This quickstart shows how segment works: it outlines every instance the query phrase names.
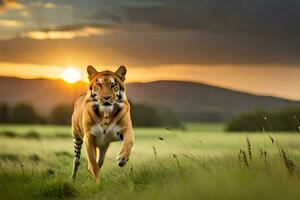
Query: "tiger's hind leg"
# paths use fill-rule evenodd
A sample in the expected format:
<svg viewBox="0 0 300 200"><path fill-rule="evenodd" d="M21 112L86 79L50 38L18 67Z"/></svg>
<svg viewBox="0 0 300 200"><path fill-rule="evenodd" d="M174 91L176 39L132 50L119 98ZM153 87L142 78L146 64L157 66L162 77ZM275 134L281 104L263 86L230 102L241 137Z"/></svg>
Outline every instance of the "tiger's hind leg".
<svg viewBox="0 0 300 200"><path fill-rule="evenodd" d="M77 171L80 164L80 157L82 145L83 141L81 140L83 139L75 138L73 140L74 145L74 149L75 157L73 163L72 179L74 179L76 176Z"/></svg>

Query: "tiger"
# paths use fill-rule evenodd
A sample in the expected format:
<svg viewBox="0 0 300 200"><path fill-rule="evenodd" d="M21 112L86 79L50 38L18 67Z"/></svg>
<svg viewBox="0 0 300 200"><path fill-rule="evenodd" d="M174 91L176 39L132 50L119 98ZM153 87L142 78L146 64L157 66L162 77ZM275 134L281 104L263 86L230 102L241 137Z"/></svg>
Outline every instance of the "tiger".
<svg viewBox="0 0 300 200"><path fill-rule="evenodd" d="M84 95L79 96L75 101L74 110L72 116L72 132L75 156L73 163L72 178L74 181L80 164L81 149L84 142L85 145L89 171L96 180L99 180L99 172L104 162L106 153L109 147L111 142L122 141L121 148L116 159L119 166L122 167L126 165L133 147L134 135L131 118L129 101L127 100L125 87L124 83L127 70L125 66L121 66L114 72L108 70L99 72L92 66L90 64L87 68L89 83L87 91Z"/></svg>

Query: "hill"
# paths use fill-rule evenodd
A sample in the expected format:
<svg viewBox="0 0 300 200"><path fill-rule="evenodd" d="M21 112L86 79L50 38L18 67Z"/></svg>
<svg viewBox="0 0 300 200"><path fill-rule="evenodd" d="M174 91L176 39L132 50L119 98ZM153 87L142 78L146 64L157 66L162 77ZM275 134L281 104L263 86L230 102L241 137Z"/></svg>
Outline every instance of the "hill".
<svg viewBox="0 0 300 200"><path fill-rule="evenodd" d="M183 120L188 121L221 121L237 113L260 107L274 109L283 107L300 105L300 102L269 96L262 96L236 91L195 82L171 81L156 81L145 83L131 83L127 84L128 94L129 99L133 102L141 102L151 104L157 106L168 107L180 115ZM32 104L40 113L44 115L48 114L53 107L62 103L71 103L75 97L84 92L87 87L85 83L78 83L74 87L60 80L34 79L29 80L9 77L0 77L0 102L5 102L11 105L21 102L26 102Z"/></svg>
<svg viewBox="0 0 300 200"><path fill-rule="evenodd" d="M261 96L233 90L222 88L200 83L176 81L154 81L156 82L142 83L128 83L129 95L135 102L146 102L151 104L169 107L181 115L181 118L187 121L201 120L204 121L221 121L238 113L258 108L275 109L291 106L296 106L300 105L300 102L269 96Z"/></svg>

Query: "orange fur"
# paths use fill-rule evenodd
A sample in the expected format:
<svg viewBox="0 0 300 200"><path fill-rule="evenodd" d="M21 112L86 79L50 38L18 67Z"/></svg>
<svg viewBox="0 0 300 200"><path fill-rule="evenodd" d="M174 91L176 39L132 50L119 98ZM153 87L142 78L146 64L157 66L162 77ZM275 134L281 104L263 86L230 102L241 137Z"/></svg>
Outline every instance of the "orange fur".
<svg viewBox="0 0 300 200"><path fill-rule="evenodd" d="M72 117L72 132L74 140L80 144L80 140L84 142L86 149L88 161L88 168L92 174L97 179L99 179L99 171L104 161L106 152L111 142L123 140L121 148L117 160L119 166L124 166L128 160L133 145L134 137L130 113L130 105L126 97L124 84L123 82L125 79L126 69L123 65L115 72L108 71L98 72L91 66L89 66L88 71L90 82L88 91L85 95L81 96L76 100L74 110ZM72 177L75 178L79 164L80 154L80 149L74 160ZM76 147L75 146L75 151L80 148Z"/></svg>

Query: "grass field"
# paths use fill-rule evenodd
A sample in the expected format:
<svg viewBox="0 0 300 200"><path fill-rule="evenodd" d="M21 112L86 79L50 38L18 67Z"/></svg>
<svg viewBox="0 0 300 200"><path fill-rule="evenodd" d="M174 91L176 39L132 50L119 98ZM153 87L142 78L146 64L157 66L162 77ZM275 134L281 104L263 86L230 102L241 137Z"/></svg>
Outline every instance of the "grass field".
<svg viewBox="0 0 300 200"><path fill-rule="evenodd" d="M95 183L88 173L84 149L82 152L83 156L77 179L73 182L70 177L73 158L73 146L69 127L49 126L40 126L4 125L0 126L0 199L59 199L63 198L78 199L140 199L253 199L299 199L300 193L300 174L298 166L300 165L300 134L282 133L273 134L263 133L224 133L222 124L189 124L186 131L169 130L161 128L135 128L136 139L135 146L129 162L125 168L118 168L115 159L121 143L114 143L110 148L101 172L101 183Z"/></svg>

